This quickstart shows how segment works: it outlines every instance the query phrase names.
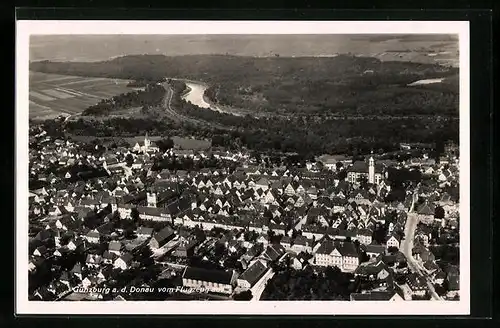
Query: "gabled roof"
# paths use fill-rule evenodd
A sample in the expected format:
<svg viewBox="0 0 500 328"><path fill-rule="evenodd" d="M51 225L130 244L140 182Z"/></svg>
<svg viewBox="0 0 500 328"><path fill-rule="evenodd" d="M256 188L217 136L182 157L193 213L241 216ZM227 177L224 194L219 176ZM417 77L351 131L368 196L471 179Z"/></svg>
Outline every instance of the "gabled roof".
<svg viewBox="0 0 500 328"><path fill-rule="evenodd" d="M207 282L211 282L223 284L232 284L232 279L234 272L232 271L213 270L193 267L186 267L183 273L182 278Z"/></svg>
<svg viewBox="0 0 500 328"><path fill-rule="evenodd" d="M153 228L145 227L142 226L138 228L136 233L139 235L147 235L151 236L154 231L154 229Z"/></svg>
<svg viewBox="0 0 500 328"><path fill-rule="evenodd" d="M342 256L348 256L355 257L359 256L354 245L352 242L336 242L329 239L326 239L321 242L320 246L316 252L318 254L325 254L330 255L336 248Z"/></svg>
<svg viewBox="0 0 500 328"><path fill-rule="evenodd" d="M117 241L111 241L108 246L108 250L113 251L120 251L122 249L122 245L121 242Z"/></svg>
<svg viewBox="0 0 500 328"><path fill-rule="evenodd" d="M369 253L374 253L381 254L385 253L386 248L384 247L386 246L375 244L370 244L368 245L363 245L360 247L364 247L366 252Z"/></svg>
<svg viewBox="0 0 500 328"><path fill-rule="evenodd" d="M238 279L244 280L246 281L252 286L264 275L268 268L264 265L261 261L257 260L241 274Z"/></svg>
<svg viewBox="0 0 500 328"><path fill-rule="evenodd" d="M418 209L417 213L421 215L434 215L434 211L431 206L431 205L427 203L423 203Z"/></svg>
<svg viewBox="0 0 500 328"><path fill-rule="evenodd" d="M129 253L125 253L121 255L119 259L120 259L127 264L129 264L133 259L133 255Z"/></svg>
<svg viewBox="0 0 500 328"><path fill-rule="evenodd" d="M284 254L285 254L285 250L283 246L279 244L273 244L268 246L264 254L263 253L264 256L272 261L274 261L278 259Z"/></svg>
<svg viewBox="0 0 500 328"><path fill-rule="evenodd" d="M363 293L352 293L350 297L352 301L387 301L391 299L397 293L394 291L369 291L371 292Z"/></svg>
<svg viewBox="0 0 500 328"><path fill-rule="evenodd" d="M380 272L385 269L388 272L387 267L385 263L380 260L376 262L366 262L361 264L356 268L355 273L356 274L368 276L371 275L376 275Z"/></svg>
<svg viewBox="0 0 500 328"><path fill-rule="evenodd" d="M175 232L173 229L168 226L167 226L155 234L153 237L157 242L161 242L166 239L172 236Z"/></svg>

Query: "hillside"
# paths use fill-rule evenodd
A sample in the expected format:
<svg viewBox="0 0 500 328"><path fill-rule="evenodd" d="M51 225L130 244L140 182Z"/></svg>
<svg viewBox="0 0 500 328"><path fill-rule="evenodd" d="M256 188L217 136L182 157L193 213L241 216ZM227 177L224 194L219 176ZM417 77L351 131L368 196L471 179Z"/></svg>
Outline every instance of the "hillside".
<svg viewBox="0 0 500 328"><path fill-rule="evenodd" d="M45 61L31 63L30 70L48 73L68 74L84 76L155 80L168 76L202 81L211 85L206 94L208 98L223 105L248 109L253 111L274 112L282 114L298 113L307 114L358 115L389 115L393 116L430 115L458 116L458 69L432 64L423 64L397 61L389 62L367 57L357 57L345 55L334 57L299 57L295 58L269 57L263 58L220 55L201 55L170 57L159 55L133 55L100 62L53 62ZM415 87L406 86L419 79L446 78L443 82Z"/></svg>

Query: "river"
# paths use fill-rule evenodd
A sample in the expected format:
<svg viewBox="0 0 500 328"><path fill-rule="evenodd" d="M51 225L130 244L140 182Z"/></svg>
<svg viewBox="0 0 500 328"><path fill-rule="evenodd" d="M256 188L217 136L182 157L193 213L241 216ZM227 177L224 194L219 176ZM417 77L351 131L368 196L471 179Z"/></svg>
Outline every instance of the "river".
<svg viewBox="0 0 500 328"><path fill-rule="evenodd" d="M242 116L241 114L233 111L228 111L224 110L213 104L211 104L205 100L204 93L208 86L201 83L196 83L192 81L188 81L184 80L185 84L189 88L189 92L184 95L183 99L201 108L209 109L215 111L222 113L225 113L237 116Z"/></svg>

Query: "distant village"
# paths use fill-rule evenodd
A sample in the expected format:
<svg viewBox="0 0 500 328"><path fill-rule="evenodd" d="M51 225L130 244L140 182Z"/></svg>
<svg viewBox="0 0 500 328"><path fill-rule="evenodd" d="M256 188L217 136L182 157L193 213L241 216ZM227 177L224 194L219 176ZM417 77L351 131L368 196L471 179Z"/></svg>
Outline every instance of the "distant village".
<svg viewBox="0 0 500 328"><path fill-rule="evenodd" d="M275 166L265 165L245 150L209 149L203 150L183 149L177 145L163 152L149 137L129 147L91 147L69 140L52 138L40 126L34 125L30 127L29 174L29 295L31 300L229 300L294 299L331 299L351 301L458 300L460 296L459 279L459 158L456 145L448 145L438 162L425 154L402 161L380 159L378 154L370 154L362 161L339 155L322 155L300 167L288 165ZM221 165L194 165L199 168L167 170L154 164L164 160L197 163L210 161ZM293 277L296 285L311 283L320 287L298 292L284 277ZM415 145L401 144L402 151L411 150ZM152 292L139 293L133 289Z"/></svg>

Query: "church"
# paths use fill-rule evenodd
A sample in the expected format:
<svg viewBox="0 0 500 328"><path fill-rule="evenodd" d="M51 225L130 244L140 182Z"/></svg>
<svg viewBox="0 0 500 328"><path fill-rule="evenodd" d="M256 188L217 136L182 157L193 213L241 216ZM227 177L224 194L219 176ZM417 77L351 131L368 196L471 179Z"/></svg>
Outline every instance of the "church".
<svg viewBox="0 0 500 328"><path fill-rule="evenodd" d="M141 143L137 142L133 148L134 151L139 152L146 153L153 152L157 152L159 151L159 147L156 144L156 143L148 139L148 135L146 132L145 138L143 143Z"/></svg>
<svg viewBox="0 0 500 328"><path fill-rule="evenodd" d="M347 180L351 183L357 183L361 177L366 177L368 182L368 183L377 185L381 182L383 175L382 176L383 167L380 165L376 165L374 160L372 156L369 159L368 163L361 161L356 162L351 166L347 170Z"/></svg>

